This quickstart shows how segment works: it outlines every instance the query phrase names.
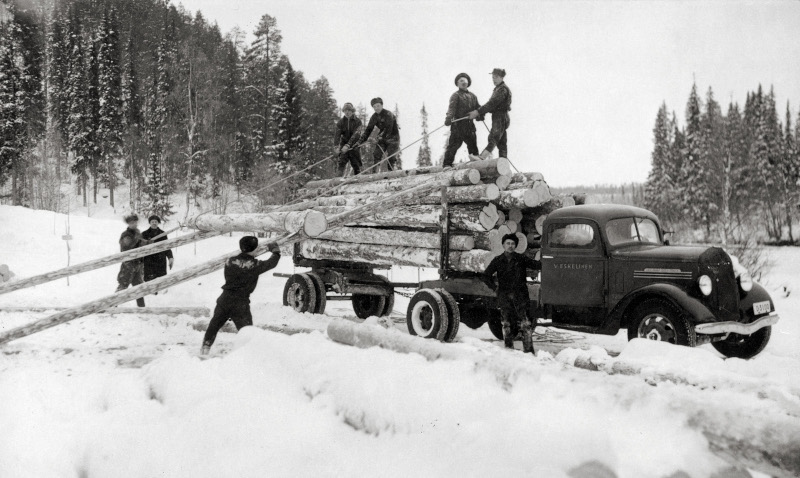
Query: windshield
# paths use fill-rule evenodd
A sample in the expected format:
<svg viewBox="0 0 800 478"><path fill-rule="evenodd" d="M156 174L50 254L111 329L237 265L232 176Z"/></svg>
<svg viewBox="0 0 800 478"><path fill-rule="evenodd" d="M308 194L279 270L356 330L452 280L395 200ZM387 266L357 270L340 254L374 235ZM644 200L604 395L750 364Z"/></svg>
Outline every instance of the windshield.
<svg viewBox="0 0 800 478"><path fill-rule="evenodd" d="M661 244L660 236L657 225L651 220L646 218L621 218L608 221L606 228L606 233L610 245L614 246L626 243L642 243Z"/></svg>

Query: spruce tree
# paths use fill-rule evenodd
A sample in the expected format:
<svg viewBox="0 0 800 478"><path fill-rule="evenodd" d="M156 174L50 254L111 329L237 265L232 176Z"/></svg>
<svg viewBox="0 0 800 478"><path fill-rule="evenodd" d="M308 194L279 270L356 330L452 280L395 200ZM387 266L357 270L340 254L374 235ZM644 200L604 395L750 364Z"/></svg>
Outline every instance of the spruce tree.
<svg viewBox="0 0 800 478"><path fill-rule="evenodd" d="M704 111L701 117L700 148L700 161L702 165L701 181L705 186L705 194L709 201L703 218L707 235L711 234L711 225L716 221L723 206L721 202L724 188L723 180L725 163L723 150L724 122L719 104L714 97L712 88L709 87L706 98Z"/></svg>
<svg viewBox="0 0 800 478"><path fill-rule="evenodd" d="M423 139L419 148L417 162L417 167L422 167L431 166L431 151L428 139L428 115L424 103L420 111L422 134Z"/></svg>
<svg viewBox="0 0 800 478"><path fill-rule="evenodd" d="M15 25L13 21L4 30L0 30L0 185L4 184L12 176L12 193L14 204L21 204L21 197L17 171L22 167L22 163L26 140L25 107L23 83L22 79L23 73L17 60L19 44L15 41L14 34Z"/></svg>
<svg viewBox="0 0 800 478"><path fill-rule="evenodd" d="M685 152L683 157L682 170L683 196L683 210L688 219L696 224L706 224L706 213L711 199L708 193L707 184L705 184L706 173L702 159L701 147L702 143L701 114L701 106L697 91L696 84L693 84L686 108Z"/></svg>
<svg viewBox="0 0 800 478"><path fill-rule="evenodd" d="M117 164L122 153L122 145L124 125L123 121L122 88L120 62L119 27L116 15L116 10L112 8L104 13L103 21L100 34L98 39L100 44L98 55L98 79L99 119L97 131L97 138L100 151L100 156L103 166L103 181L109 189L110 206L115 207L114 194L117 183L118 168Z"/></svg>
<svg viewBox="0 0 800 478"><path fill-rule="evenodd" d="M669 176L670 147L671 127L668 116L666 104L663 102L657 113L653 134L654 148L651 154L651 169L645 187L645 206L654 212L664 221L668 221L675 217L672 204L673 194L673 178Z"/></svg>
<svg viewBox="0 0 800 478"><path fill-rule="evenodd" d="M402 162L402 152L398 151L394 158L395 168L398 170L403 169ZM399 121L399 108L396 102L393 113L394 115L398 130L398 132L400 128Z"/></svg>
<svg viewBox="0 0 800 478"><path fill-rule="evenodd" d="M275 136L277 140L276 152L277 160L286 162L300 157L305 148L304 114L300 92L300 82L288 58L284 56L281 62L283 73L279 87L274 90L276 95L272 118L276 128Z"/></svg>

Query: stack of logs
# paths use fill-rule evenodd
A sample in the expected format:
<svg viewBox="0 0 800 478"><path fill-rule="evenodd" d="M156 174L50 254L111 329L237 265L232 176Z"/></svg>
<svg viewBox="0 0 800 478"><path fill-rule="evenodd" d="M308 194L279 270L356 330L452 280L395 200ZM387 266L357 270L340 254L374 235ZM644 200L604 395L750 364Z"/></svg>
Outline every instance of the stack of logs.
<svg viewBox="0 0 800 478"><path fill-rule="evenodd" d="M458 271L482 272L491 259L502 252L501 238L506 234L515 234L519 240L517 251L533 256L538 252L542 224L549 211L576 203L574 196L553 196L540 173L512 173L507 158L498 158L457 164L452 170L432 167L362 175L346 178L310 181L298 192L301 198L310 198L294 206L282 206L281 211L255 215L201 216L195 221L198 229L264 231L275 232L279 222L284 224L284 231L293 232L301 228L309 238L299 241L299 254L308 259L346 261L384 265L439 267L442 217L441 191L437 190L423 197L388 199L399 192L434 181L447 185L450 241L449 248L449 268ZM379 210L359 219L329 228L329 222L338 215L378 201L384 201Z"/></svg>

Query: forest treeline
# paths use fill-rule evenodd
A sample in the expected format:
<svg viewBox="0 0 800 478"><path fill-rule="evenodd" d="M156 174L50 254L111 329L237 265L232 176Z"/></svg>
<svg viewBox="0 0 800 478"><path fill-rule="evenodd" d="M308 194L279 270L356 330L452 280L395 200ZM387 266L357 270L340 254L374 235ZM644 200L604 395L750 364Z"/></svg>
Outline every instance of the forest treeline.
<svg viewBox="0 0 800 478"><path fill-rule="evenodd" d="M669 228L677 230L687 227L704 232L700 240L724 243L733 242L740 243L762 235L774 242L786 241L795 242L794 224L800 202L800 151L797 140L800 135L800 118L793 123L788 101L783 114L779 113L773 89L765 93L761 85L754 91L748 92L743 109L732 100L724 113L710 86L704 100L698 95L697 86L693 85L686 105L684 126L679 126L675 112L670 112L664 102L658 111L654 128L654 148L651 155L652 165L645 187L644 206L656 212Z"/></svg>
<svg viewBox="0 0 800 478"><path fill-rule="evenodd" d="M173 210L170 195L185 194L187 209L201 197L222 205L234 194L255 194L261 203L283 203L297 183L335 172L335 160L310 167L331 153L338 106L325 76L309 82L281 50L282 35L275 18L265 13L250 37L237 28L225 35L199 13L191 14L165 0L19 0L0 2L0 185L13 204L58 211L62 184L73 184L84 204L96 202L99 188L113 205L118 188L129 188L131 210L168 216ZM262 187L306 168L310 169L270 188ZM367 113L362 104L357 112L366 121Z"/></svg>

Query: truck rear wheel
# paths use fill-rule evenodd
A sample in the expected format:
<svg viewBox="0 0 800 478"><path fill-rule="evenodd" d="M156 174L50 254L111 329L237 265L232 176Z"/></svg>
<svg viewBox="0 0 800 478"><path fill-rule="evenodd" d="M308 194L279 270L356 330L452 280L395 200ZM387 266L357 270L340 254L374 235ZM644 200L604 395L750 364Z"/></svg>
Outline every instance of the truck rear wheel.
<svg viewBox="0 0 800 478"><path fill-rule="evenodd" d="M327 299L326 294L326 290L324 282L318 274L312 272L307 274L312 281L315 287L316 299L315 306L312 312L318 314L323 314L326 308Z"/></svg>
<svg viewBox="0 0 800 478"><path fill-rule="evenodd" d="M448 326L443 341L446 342L452 342L457 335L460 323L460 313L458 304L454 297L450 293L443 289L436 289L444 300L447 307L448 317Z"/></svg>
<svg viewBox="0 0 800 478"><path fill-rule="evenodd" d="M293 274L287 281L284 290L283 304L289 306L299 312L314 312L317 303L316 294L316 288L312 279L306 274Z"/></svg>
<svg viewBox="0 0 800 478"><path fill-rule="evenodd" d="M358 318L365 319L371 316L382 316L385 309L386 297L384 296L360 294L353 294L351 300L354 311Z"/></svg>
<svg viewBox="0 0 800 478"><path fill-rule="evenodd" d="M761 329L750 335L731 334L728 338L722 341L712 343L712 346L718 351L727 357L732 357L746 359L752 358L761 352L767 345L771 336L771 331L772 327L768 326Z"/></svg>
<svg viewBox="0 0 800 478"><path fill-rule="evenodd" d="M443 340L447 333L449 320L447 303L438 292L432 289L420 289L412 297L407 310L407 325L410 335L414 335L426 338L433 338L439 340Z"/></svg>
<svg viewBox="0 0 800 478"><path fill-rule="evenodd" d="M651 299L645 301L636 308L634 315L628 326L628 339L641 338L662 341L678 345L691 346L695 345L694 335L684 315L668 302L656 299Z"/></svg>

